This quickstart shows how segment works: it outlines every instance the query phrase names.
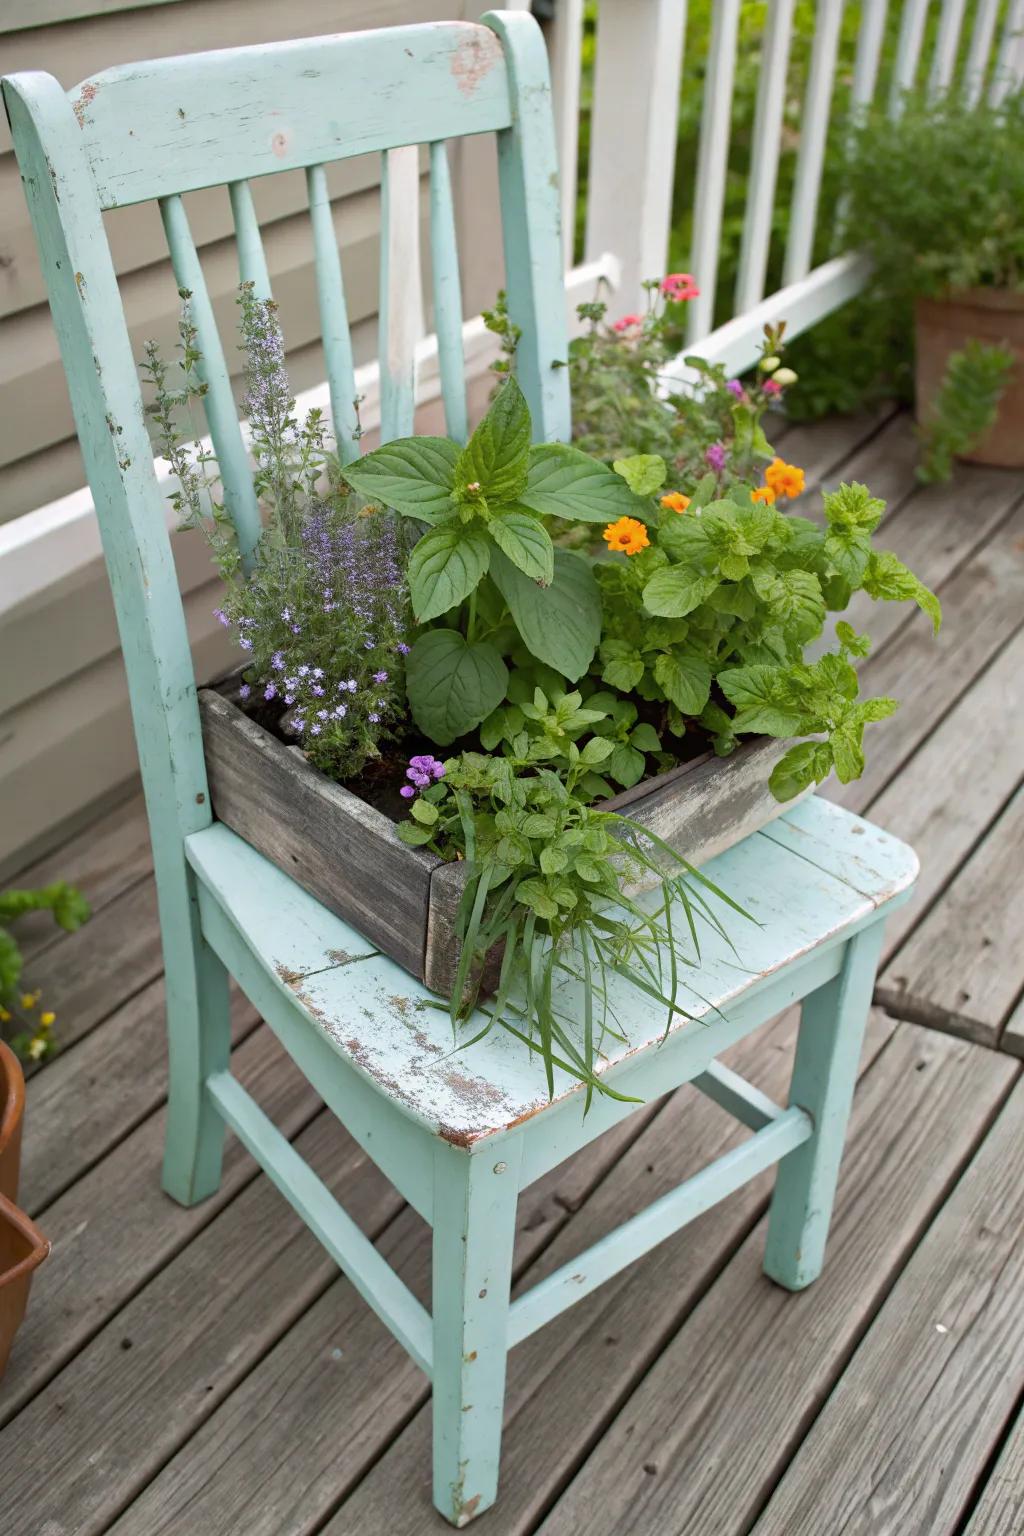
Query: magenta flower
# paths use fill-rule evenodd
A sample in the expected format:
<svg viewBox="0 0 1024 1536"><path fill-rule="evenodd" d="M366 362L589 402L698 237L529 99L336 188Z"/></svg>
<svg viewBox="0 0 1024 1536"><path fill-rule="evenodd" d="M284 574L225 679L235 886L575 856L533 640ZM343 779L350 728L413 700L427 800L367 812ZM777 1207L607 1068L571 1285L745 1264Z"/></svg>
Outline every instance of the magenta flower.
<svg viewBox="0 0 1024 1536"><path fill-rule="evenodd" d="M724 444L720 442L714 442L705 450L705 461L708 467L718 474L724 469L726 460L726 450Z"/></svg>
<svg viewBox="0 0 1024 1536"><path fill-rule="evenodd" d="M615 321L612 328L616 333L622 333L642 327L643 322L643 317L638 314L628 314Z"/></svg>
<svg viewBox="0 0 1024 1536"><path fill-rule="evenodd" d="M741 400L745 398L745 390L740 380L734 378L727 381L725 388L737 399Z"/></svg>
<svg viewBox="0 0 1024 1536"><path fill-rule="evenodd" d="M663 294L666 298L674 302L684 302L694 299L700 295L700 290L691 274L685 273L667 274L663 279L660 286Z"/></svg>

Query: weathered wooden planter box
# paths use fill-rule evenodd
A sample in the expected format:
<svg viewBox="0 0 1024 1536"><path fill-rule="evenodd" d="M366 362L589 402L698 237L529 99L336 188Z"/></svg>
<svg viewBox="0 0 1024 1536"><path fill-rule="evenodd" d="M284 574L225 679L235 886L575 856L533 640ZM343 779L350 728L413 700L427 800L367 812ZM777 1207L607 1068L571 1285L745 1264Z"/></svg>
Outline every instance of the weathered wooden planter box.
<svg viewBox="0 0 1024 1536"><path fill-rule="evenodd" d="M208 688L198 694L213 813L325 905L437 993L450 994L459 957L454 922L464 881L464 867L402 843L390 818L310 766L298 749L287 746L221 693ZM768 775L789 744L758 738L723 760L708 753L608 800L607 808L624 811L639 827L647 827L694 865L700 865L775 818L785 809L768 790Z"/></svg>

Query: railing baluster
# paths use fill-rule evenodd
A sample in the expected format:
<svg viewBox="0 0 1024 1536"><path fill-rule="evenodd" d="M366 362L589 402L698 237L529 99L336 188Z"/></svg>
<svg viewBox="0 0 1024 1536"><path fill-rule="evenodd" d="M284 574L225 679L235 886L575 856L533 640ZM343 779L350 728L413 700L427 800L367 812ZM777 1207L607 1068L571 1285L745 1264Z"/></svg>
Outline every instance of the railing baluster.
<svg viewBox="0 0 1024 1536"><path fill-rule="evenodd" d="M448 158L445 142L439 141L430 144L430 233L434 310L434 328L437 336L438 354L447 433L457 441L465 442L468 436L468 420L462 333L463 317L457 241Z"/></svg>
<svg viewBox="0 0 1024 1536"><path fill-rule="evenodd" d="M735 310L741 312L754 306L764 295L786 93L787 69L795 0L771 0L762 48L753 137L753 149L748 185L748 195L735 297Z"/></svg>
<svg viewBox="0 0 1024 1536"><path fill-rule="evenodd" d="M379 342L381 401L381 443L412 433L415 405L415 347L422 330L422 304L419 239L419 158L417 146L405 146L384 152L381 189L381 252Z"/></svg>
<svg viewBox="0 0 1024 1536"><path fill-rule="evenodd" d="M269 275L259 226L248 181L229 182L229 193L236 234L240 278L243 283L253 283L255 298L266 300L272 297Z"/></svg>
<svg viewBox="0 0 1024 1536"><path fill-rule="evenodd" d="M989 100L992 106L999 106L1008 94L1019 86L1024 68L1024 0L1010 0L1008 7L996 63L989 91Z"/></svg>
<svg viewBox="0 0 1024 1536"><path fill-rule="evenodd" d="M782 283L787 285L805 277L810 270L832 95L842 15L841 0L821 0L817 8L810 66L801 119L801 136Z"/></svg>
<svg viewBox="0 0 1024 1536"><path fill-rule="evenodd" d="M863 0L861 20L858 37L852 88L852 105L855 110L869 104L874 97L888 8L888 0Z"/></svg>
<svg viewBox="0 0 1024 1536"><path fill-rule="evenodd" d="M897 118L902 112L904 93L913 89L915 83L918 62L923 41L926 16L929 0L905 0L897 45L897 53L890 93L890 114Z"/></svg>
<svg viewBox="0 0 1024 1536"><path fill-rule="evenodd" d="M702 107L691 263L691 269L700 287L700 296L688 305L687 339L692 342L705 336L712 328L730 133L739 11L739 0L719 0L714 8Z"/></svg>
<svg viewBox="0 0 1024 1536"><path fill-rule="evenodd" d="M225 357L203 273L180 196L172 195L159 201L177 285L191 293L190 306L203 356L197 370L206 387L204 406L222 480L224 502L235 528L244 571L252 569L254 553L261 531L260 514Z"/></svg>
<svg viewBox="0 0 1024 1536"><path fill-rule="evenodd" d="M943 4L938 33L933 54L929 79L929 95L933 97L948 89L953 79L966 4L966 0L943 0Z"/></svg>
<svg viewBox="0 0 1024 1536"><path fill-rule="evenodd" d="M1000 0L978 0L978 3L964 76L964 91L967 104L971 107L976 105L982 94L989 66L1000 4Z"/></svg>
<svg viewBox="0 0 1024 1536"><path fill-rule="evenodd" d="M587 203L585 259L592 262L614 252L622 262L620 280L609 302L611 319L644 307L643 281L664 274L669 239L686 5L685 0L601 0L598 22Z"/></svg>
<svg viewBox="0 0 1024 1536"><path fill-rule="evenodd" d="M552 20L545 28L549 51L560 177L563 242L566 268L572 267L575 245L578 139L582 56L583 0L559 0Z"/></svg>
<svg viewBox="0 0 1024 1536"><path fill-rule="evenodd" d="M353 354L341 263L324 165L313 165L306 170L307 192L314 249L318 306L335 439L341 463L348 463L358 456L358 422Z"/></svg>

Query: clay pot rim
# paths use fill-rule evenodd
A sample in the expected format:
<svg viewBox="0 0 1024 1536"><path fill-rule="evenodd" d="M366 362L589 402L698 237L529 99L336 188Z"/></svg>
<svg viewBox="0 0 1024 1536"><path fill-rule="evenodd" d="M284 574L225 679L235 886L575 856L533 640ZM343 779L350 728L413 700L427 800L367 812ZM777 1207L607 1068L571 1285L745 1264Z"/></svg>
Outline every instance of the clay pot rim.
<svg viewBox="0 0 1024 1536"><path fill-rule="evenodd" d="M7 1224L32 1245L31 1251L17 1263L0 1273L0 1289L14 1283L32 1273L50 1255L52 1244L23 1211L4 1196L0 1194L0 1224Z"/></svg>
<svg viewBox="0 0 1024 1536"><path fill-rule="evenodd" d="M916 303L919 308L940 312L950 307L976 308L991 311L1024 312L1024 290L991 286L978 286L967 289L951 289L940 295L918 297Z"/></svg>
<svg viewBox="0 0 1024 1536"><path fill-rule="evenodd" d="M23 1117L25 1100L25 1089L24 1076L20 1062L14 1052L4 1041L0 1040L0 1155L5 1151Z"/></svg>

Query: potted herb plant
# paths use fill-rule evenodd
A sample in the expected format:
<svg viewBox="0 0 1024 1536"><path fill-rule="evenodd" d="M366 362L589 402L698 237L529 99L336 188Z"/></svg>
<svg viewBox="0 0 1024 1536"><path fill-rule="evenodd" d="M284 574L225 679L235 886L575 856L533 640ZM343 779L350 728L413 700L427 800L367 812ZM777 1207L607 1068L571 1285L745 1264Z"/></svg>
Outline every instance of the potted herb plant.
<svg viewBox="0 0 1024 1536"><path fill-rule="evenodd" d="M50 1243L16 1204L25 1096L24 1078L20 1064L13 1051L0 1039L0 1378L4 1372L14 1337L25 1313L33 1273L49 1254Z"/></svg>
<svg viewBox="0 0 1024 1536"><path fill-rule="evenodd" d="M914 319L917 413L925 444L925 477L947 476L953 456L1016 469L1024 465L1024 98L1019 92L996 105L967 105L957 91L929 103L908 96L898 118L873 113L854 129L846 175L846 230L849 243L866 251L874 262L872 299Z"/></svg>
<svg viewBox="0 0 1024 1536"><path fill-rule="evenodd" d="M897 707L891 699L860 700L854 662L869 642L840 622L836 649L810 663L803 652L857 589L879 599L915 600L938 621L937 601L898 559L871 546L884 505L858 484L824 497L821 523L789 511L804 474L773 455L760 424L769 391L748 392L710 370L700 412L725 414L732 435L683 478L679 454L629 453L610 466L575 446L533 443L529 408L511 376L466 445L438 437L403 438L342 466L329 452L319 414L295 419L274 306L243 286L240 305L252 450L267 521L253 573L245 577L201 449L178 431L178 412L197 393L195 335L185 308L177 375L152 347L147 356L160 447L176 471L181 520L206 532L227 583L220 616L237 636L244 665L231 679L199 696L214 812L381 948L447 997L455 1021L484 988L497 994L488 1015L537 1049L550 1075L556 1062L600 1090L593 1070L609 968L674 1009L679 965L695 962L671 925L682 917L688 934L744 916L695 866L764 822L834 769L846 781L862 772L864 727ZM551 1009L553 972L562 967L584 977L589 1012L578 1040Z"/></svg>

